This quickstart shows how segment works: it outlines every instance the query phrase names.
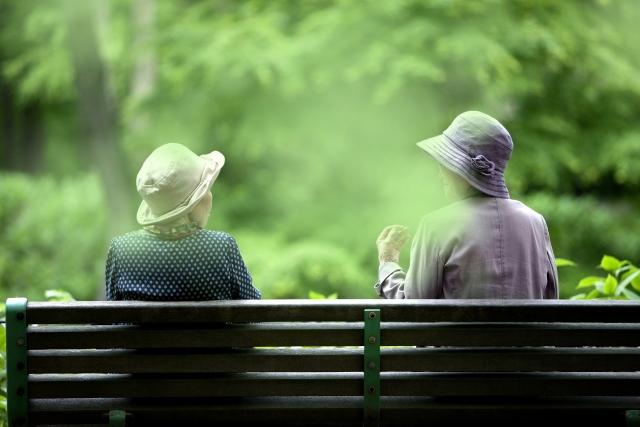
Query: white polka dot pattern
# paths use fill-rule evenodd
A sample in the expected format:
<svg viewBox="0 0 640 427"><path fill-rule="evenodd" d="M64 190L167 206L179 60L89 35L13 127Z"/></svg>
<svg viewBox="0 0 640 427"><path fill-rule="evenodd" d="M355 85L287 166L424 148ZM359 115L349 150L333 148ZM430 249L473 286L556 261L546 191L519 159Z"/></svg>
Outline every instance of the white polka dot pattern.
<svg viewBox="0 0 640 427"><path fill-rule="evenodd" d="M108 300L188 301L205 300L260 299L262 294L252 285L252 279L241 256L235 239L226 233L201 229L196 233L177 240L164 240L145 230L140 230L114 238L111 243L106 262L106 288Z"/></svg>

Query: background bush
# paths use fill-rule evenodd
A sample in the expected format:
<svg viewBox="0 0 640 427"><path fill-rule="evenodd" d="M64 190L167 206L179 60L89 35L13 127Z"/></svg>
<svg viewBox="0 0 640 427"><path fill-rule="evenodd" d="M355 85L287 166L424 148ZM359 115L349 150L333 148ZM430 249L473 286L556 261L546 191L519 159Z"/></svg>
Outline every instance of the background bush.
<svg viewBox="0 0 640 427"><path fill-rule="evenodd" d="M565 195L556 195L539 192L522 199L532 208L543 214L547 222L553 247L556 257L568 257L579 264L575 267L559 268L561 298L567 298L578 293L575 287L583 277L593 275L593 270L599 265L602 254L609 253L621 259L627 259L637 264L640 259L640 235L629 231L640 228L640 217L636 213L638 209L631 200L599 200L592 196L572 197Z"/></svg>
<svg viewBox="0 0 640 427"><path fill-rule="evenodd" d="M104 202L100 183L94 175L86 174L60 179L49 177L31 177L19 174L1 173L0 178L0 275L0 299L19 296L42 301L45 290L52 288L65 288L79 299L88 300L94 299L103 279L104 271L104 259L106 255Z"/></svg>
<svg viewBox="0 0 640 427"><path fill-rule="evenodd" d="M285 243L281 236L270 234L260 235L256 234L240 233L235 236L238 241L243 256L255 283L261 291L263 298L308 298L310 290L325 295L337 293L340 298L376 298L373 288L375 281L375 272L366 270L361 260L342 246L315 240L308 240L295 243Z"/></svg>

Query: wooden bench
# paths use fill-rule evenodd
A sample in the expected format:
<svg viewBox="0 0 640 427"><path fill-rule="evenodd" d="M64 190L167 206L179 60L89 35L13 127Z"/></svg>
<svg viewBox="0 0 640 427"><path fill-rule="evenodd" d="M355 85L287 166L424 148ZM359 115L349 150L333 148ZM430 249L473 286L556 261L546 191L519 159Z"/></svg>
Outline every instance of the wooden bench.
<svg viewBox="0 0 640 427"><path fill-rule="evenodd" d="M560 422L573 425L624 426L640 422L640 303L636 301L412 300L284 300L183 302L175 303L119 302L28 303L24 298L7 300L8 405L10 425L168 425L177 426L258 424L263 425L468 425L471 421L494 425L553 425Z"/></svg>

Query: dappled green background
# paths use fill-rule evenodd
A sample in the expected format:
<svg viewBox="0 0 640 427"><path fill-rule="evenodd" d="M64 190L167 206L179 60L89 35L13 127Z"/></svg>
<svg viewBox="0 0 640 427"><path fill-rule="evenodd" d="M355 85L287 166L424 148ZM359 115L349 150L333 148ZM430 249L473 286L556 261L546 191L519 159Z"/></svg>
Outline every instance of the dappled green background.
<svg viewBox="0 0 640 427"><path fill-rule="evenodd" d="M444 205L435 164L414 143L439 133L462 111L477 109L498 118L511 132L516 148L506 174L511 194L546 216L556 255L579 263L561 270L562 297L572 296L579 277L593 275L603 253L640 263L640 31L640 6L636 1L554 0L318 0L314 1L166 0L0 0L0 297L21 296L43 300L45 289L63 288L79 299L102 298L104 257L111 237L137 228L135 174L152 149L169 142L180 142L198 153L220 150L228 160L213 189L214 207L208 227L234 234L256 284L266 298L307 297L309 290L346 298L372 298L377 269L376 237L387 224L403 224L415 229L422 215ZM400 262L408 265L408 249Z"/></svg>

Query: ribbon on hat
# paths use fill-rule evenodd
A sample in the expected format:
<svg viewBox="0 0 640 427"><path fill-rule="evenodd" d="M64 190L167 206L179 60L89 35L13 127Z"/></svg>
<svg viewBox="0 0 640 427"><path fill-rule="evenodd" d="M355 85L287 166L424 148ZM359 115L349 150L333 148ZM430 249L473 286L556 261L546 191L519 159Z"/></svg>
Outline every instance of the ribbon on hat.
<svg viewBox="0 0 640 427"><path fill-rule="evenodd" d="M472 166L481 173L486 176L491 176L493 171L495 170L495 164L491 161L487 159L482 155L478 155L472 159Z"/></svg>

